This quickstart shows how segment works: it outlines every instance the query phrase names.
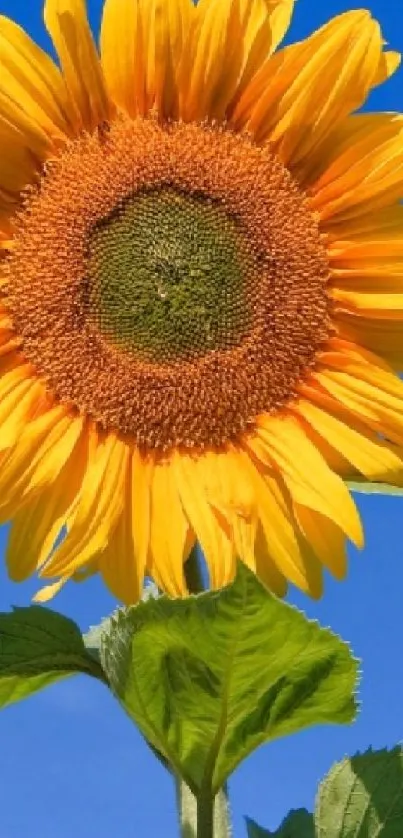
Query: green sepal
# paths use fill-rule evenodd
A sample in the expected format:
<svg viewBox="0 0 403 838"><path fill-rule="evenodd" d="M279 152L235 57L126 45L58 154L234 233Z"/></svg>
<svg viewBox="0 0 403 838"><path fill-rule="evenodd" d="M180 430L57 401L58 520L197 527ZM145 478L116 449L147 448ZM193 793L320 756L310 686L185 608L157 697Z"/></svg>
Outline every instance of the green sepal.
<svg viewBox="0 0 403 838"><path fill-rule="evenodd" d="M260 744L319 723L351 722L356 715L355 693L358 666L347 645L328 630L307 619L304 614L269 593L246 567L240 563L235 583L217 592L208 592L181 600L162 597L116 612L101 639L101 661L111 687L119 700L145 737L164 757L195 794L207 788L217 792L239 763Z"/></svg>

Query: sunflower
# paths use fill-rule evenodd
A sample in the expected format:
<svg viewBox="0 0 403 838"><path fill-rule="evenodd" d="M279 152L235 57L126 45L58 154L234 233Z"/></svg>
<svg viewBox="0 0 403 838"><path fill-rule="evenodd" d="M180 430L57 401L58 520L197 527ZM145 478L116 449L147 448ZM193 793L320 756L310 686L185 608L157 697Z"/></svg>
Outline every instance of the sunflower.
<svg viewBox="0 0 403 838"><path fill-rule="evenodd" d="M0 517L12 523L6 558L10 575L17 582L36 571L51 582L37 596L44 601L68 581L99 571L114 594L126 603L138 600L146 574L171 596L186 594L184 565L196 542L204 552L213 588L229 582L239 557L278 595L284 595L289 580L314 597L321 595L323 566L339 579L346 573L346 539L362 546L362 526L345 478L401 482L403 457L403 384L398 376L403 356L403 189L403 117L392 113L355 114L370 92L398 68L399 55L385 49L380 27L365 10L338 15L304 41L277 50L291 19L293 0L163 0L105 0L98 52L89 26L84 0L45 0L44 19L59 58L59 67L9 18L0 17Z"/></svg>

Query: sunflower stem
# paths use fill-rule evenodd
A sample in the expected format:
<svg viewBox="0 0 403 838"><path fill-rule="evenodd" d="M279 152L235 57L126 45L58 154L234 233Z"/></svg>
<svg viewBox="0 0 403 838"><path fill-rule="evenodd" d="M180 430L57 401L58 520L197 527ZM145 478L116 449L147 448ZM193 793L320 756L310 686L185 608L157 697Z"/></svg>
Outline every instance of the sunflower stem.
<svg viewBox="0 0 403 838"><path fill-rule="evenodd" d="M177 783L177 792L178 808L180 815L180 838L231 838L231 832L227 786L220 790L215 798L207 794L201 794L198 799L183 781L178 778Z"/></svg>
<svg viewBox="0 0 403 838"><path fill-rule="evenodd" d="M180 820L181 838L230 838L231 833L227 784L219 791L215 798L207 793L202 793L197 798L182 779L177 778L177 803ZM185 578L189 593L197 594L205 590L201 566L200 550L196 542L184 567Z"/></svg>

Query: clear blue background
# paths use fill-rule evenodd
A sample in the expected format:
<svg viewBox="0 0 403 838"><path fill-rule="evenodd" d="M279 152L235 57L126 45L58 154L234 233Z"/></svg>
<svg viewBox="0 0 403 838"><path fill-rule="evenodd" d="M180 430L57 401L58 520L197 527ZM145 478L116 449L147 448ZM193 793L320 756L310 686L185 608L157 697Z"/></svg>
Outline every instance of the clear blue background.
<svg viewBox="0 0 403 838"><path fill-rule="evenodd" d="M169 778L102 685L80 676L55 686L19 705L7 709L0 716L0 838L107 838L112 834L124 838L177 838L177 829L173 789ZM361 712L355 725L344 727L323 726L261 748L235 774L230 785L234 823L234 838L246 835L243 818L246 813L263 825L275 829L289 808L304 806L312 810L317 782L336 760L369 746L392 746L402 738L403 676L402 639L403 584L402 499L366 497L359 502L366 529L367 544L363 553L351 552L351 566L348 580L342 584L327 579L325 598L316 604L293 591L289 599L350 641L355 654L362 659ZM70 584L53 605L76 620L84 630L111 611L116 604L97 579L80 586ZM289 40L301 39L332 16L347 10L346 0L298 0ZM51 48L42 25L42 0L0 0L0 11L20 22L43 47ZM403 0L368 0L367 5L382 24L386 39L394 48L403 50ZM368 109L403 110L403 70L385 86L373 93ZM38 586L35 581L17 587L8 581L0 563L0 611L14 605L27 605ZM93 27L98 28L103 0L88 0ZM7 530L0 528L0 549L3 553Z"/></svg>

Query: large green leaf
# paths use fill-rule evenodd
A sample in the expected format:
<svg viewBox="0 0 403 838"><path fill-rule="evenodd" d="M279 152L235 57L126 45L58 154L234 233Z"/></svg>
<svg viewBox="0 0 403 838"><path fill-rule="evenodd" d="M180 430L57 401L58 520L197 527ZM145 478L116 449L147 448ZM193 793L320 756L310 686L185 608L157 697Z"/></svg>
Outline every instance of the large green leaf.
<svg viewBox="0 0 403 838"><path fill-rule="evenodd" d="M53 611L37 606L33 606L26 608L19 608L10 613L0 613L0 708L27 697L42 688L70 674L81 672L105 680L103 672L93 655L86 649L79 629L73 621Z"/></svg>
<svg viewBox="0 0 403 838"><path fill-rule="evenodd" d="M114 692L150 743L162 753L195 794L207 788L217 791L241 760L262 743L318 723L351 721L355 714L354 693L357 675L357 664L346 645L336 636L307 619L301 612L270 594L244 566L240 565L235 583L219 592L209 592L182 600L173 600L163 597L117 612L108 629L102 636L101 653L102 664Z"/></svg>
<svg viewBox="0 0 403 838"><path fill-rule="evenodd" d="M274 833L259 826L252 819L246 818L248 838L315 838L315 833L313 815L305 809L299 809L297 810L291 810L278 829Z"/></svg>
<svg viewBox="0 0 403 838"><path fill-rule="evenodd" d="M336 764L320 786L315 813L316 838L403 838L403 751L401 747L397 747L392 750L369 751Z"/></svg>

